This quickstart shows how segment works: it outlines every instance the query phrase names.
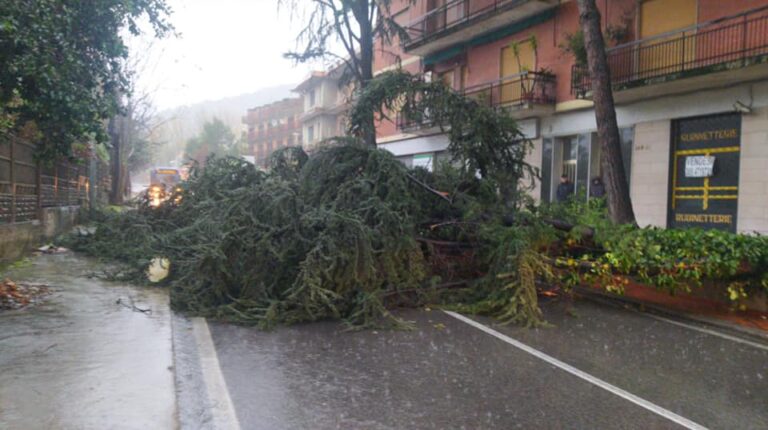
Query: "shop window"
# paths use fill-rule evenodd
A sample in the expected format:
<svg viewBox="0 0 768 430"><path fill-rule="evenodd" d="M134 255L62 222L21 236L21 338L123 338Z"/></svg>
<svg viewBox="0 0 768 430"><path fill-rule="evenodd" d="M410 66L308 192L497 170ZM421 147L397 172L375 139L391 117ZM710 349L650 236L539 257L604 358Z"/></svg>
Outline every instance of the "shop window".
<svg viewBox="0 0 768 430"><path fill-rule="evenodd" d="M715 229L736 232L738 219L741 149L741 114L735 113L722 114L680 119L672 121L672 145L670 157L668 220L668 227L679 228L698 228Z"/></svg>

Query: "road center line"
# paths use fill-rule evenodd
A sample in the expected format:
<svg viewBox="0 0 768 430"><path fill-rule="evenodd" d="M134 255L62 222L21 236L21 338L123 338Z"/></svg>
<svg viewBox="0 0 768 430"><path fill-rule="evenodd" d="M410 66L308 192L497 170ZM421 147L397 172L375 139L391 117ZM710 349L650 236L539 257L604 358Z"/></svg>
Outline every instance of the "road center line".
<svg viewBox="0 0 768 430"><path fill-rule="evenodd" d="M212 408L212 414L215 428L221 430L240 430L240 425L223 376L208 325L204 318L192 318L194 336L200 357L200 362L204 381Z"/></svg>
<svg viewBox="0 0 768 430"><path fill-rule="evenodd" d="M654 319L671 324L697 331L703 333L729 340L735 342L740 343L764 350L768 352L768 345L762 344L744 339L702 327L677 321L671 319L645 312L641 312L641 314Z"/></svg>
<svg viewBox="0 0 768 430"><path fill-rule="evenodd" d="M442 311L447 314L490 335L538 358L567 372L631 402L691 430L707 430L705 427L637 396L576 368L499 332L460 314L450 311Z"/></svg>

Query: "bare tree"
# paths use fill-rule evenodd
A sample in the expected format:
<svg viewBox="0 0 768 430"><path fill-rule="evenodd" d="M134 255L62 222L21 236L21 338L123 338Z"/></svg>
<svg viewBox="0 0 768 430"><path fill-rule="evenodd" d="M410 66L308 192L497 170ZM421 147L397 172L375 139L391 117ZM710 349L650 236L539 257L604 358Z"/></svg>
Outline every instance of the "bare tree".
<svg viewBox="0 0 768 430"><path fill-rule="evenodd" d="M335 59L345 63L352 82L358 90L364 89L373 77L374 39L380 38L384 44L390 44L396 36L401 40L407 39L407 32L391 18L391 0L279 0L279 4L290 9L294 17L304 19L304 26L297 37L297 50L284 55L300 63L320 59ZM367 119L371 126L360 128L364 130L363 141L370 146L376 146L375 119L373 115ZM341 53L334 51L334 45L340 45Z"/></svg>
<svg viewBox="0 0 768 430"><path fill-rule="evenodd" d="M594 106L599 139L601 144L601 165L606 192L608 211L611 219L614 223L627 224L636 222L632 206L627 179L622 159L620 138L616 115L609 69L606 56L604 39L600 28L600 15L594 0L578 0L581 27L584 35L584 40L592 86Z"/></svg>
<svg viewBox="0 0 768 430"><path fill-rule="evenodd" d="M154 40L143 41L137 40L137 50L126 61L125 66L131 79L128 93L123 96L121 101L123 108L121 113L110 119L108 128L111 142L110 158L112 177L112 187L110 195L110 203L118 205L124 203L125 197L131 193L131 174L147 166L152 160L156 148L160 144L152 140L155 130L163 124L157 115L152 98L158 89L141 89L136 86L136 77L143 73L148 73L155 65L156 57L146 54L154 49Z"/></svg>

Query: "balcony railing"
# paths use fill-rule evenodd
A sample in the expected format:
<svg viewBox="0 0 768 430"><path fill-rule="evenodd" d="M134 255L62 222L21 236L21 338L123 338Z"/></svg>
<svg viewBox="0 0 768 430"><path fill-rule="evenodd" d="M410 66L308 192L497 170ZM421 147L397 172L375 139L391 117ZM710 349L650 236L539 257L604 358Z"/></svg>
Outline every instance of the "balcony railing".
<svg viewBox="0 0 768 430"><path fill-rule="evenodd" d="M490 107L499 108L510 108L534 104L554 104L556 100L556 79L553 74L541 72L523 72L523 73L503 78L492 82L469 87L464 90L464 95Z"/></svg>
<svg viewBox="0 0 768 430"><path fill-rule="evenodd" d="M395 121L397 129L401 131L413 131L415 130L432 128L435 124L429 117L428 113L426 113L419 118L410 118L406 115L402 113L398 113Z"/></svg>
<svg viewBox="0 0 768 430"><path fill-rule="evenodd" d="M482 16L494 14L500 9L523 4L531 0L449 0L445 4L430 11L406 28L409 35L409 40L406 45L417 44L431 37L476 19Z"/></svg>
<svg viewBox="0 0 768 430"><path fill-rule="evenodd" d="M646 84L649 80L662 81L743 67L765 60L768 53L768 6L762 8L704 23L691 28L636 41L607 50L607 59L613 85L615 89L623 89ZM579 97L584 97L591 88L591 79L586 65L573 65L572 69L571 84L572 93Z"/></svg>
<svg viewBox="0 0 768 430"><path fill-rule="evenodd" d="M493 108L513 110L534 105L554 105L556 101L556 78L553 74L542 72L525 72L490 82L469 87L462 91L463 95L478 102L479 104ZM399 130L406 131L429 128L435 125L426 113L418 119L409 118L402 114L398 114L396 118L396 125Z"/></svg>

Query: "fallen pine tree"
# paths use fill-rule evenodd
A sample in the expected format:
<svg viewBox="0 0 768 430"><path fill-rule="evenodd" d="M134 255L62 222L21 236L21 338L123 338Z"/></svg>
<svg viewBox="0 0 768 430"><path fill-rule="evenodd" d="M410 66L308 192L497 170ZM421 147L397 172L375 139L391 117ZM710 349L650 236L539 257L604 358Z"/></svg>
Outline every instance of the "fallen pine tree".
<svg viewBox="0 0 768 430"><path fill-rule="evenodd" d="M100 214L94 235L73 235L67 245L83 252L123 264L116 277L145 283L149 260L160 255L171 262L170 276L163 282L170 288L174 309L223 320L267 326L325 319L340 319L355 327L406 324L390 314L391 306L437 304L467 312L490 315L502 321L531 326L543 324L537 296L541 285L566 291L577 284L597 284L610 291L620 292L630 278L673 293L689 290L708 280L721 280L728 296L736 302L747 297L750 292L768 290L768 242L766 237L738 235L718 231L646 229L608 224L600 202L521 208L512 223L502 214L501 205L475 176L464 177L451 166L442 166L433 173L422 170L410 171L387 152L351 145L326 148L308 158L298 148L277 152L272 162L283 167L263 174L244 161L235 158L211 159L205 169L196 169L183 185L182 200L155 209L143 204L138 210ZM411 174L430 187L445 189L448 202L408 178Z"/></svg>
<svg viewBox="0 0 768 430"><path fill-rule="evenodd" d="M389 313L397 305L441 304L463 311L493 316L504 322L533 326L544 324L536 293L542 284L566 290L580 283L597 283L610 290L619 292L627 277L635 277L671 292L689 288L705 279L723 280L740 300L753 288L768 290L768 248L765 237L713 232L662 230L610 225L599 201L550 206L534 205L526 192L538 172L523 161L531 146L510 117L453 93L441 83L426 83L404 73L394 72L381 75L361 94L350 116L352 136L363 135L360 110L374 110L381 119L396 109L419 120L423 112L430 112L430 121L450 133L452 162L437 166L433 173L422 169L409 170L388 152L358 145L353 137L329 143L309 157L299 148L285 148L274 153L267 173L237 158L210 159L204 168L195 168L178 197L158 209L142 205L135 211L100 214L94 235L70 237L69 247L122 264L115 277L144 282L149 261L159 256L170 261L170 274L165 280L175 309L202 316L263 326L339 318L354 327L407 324Z"/></svg>

